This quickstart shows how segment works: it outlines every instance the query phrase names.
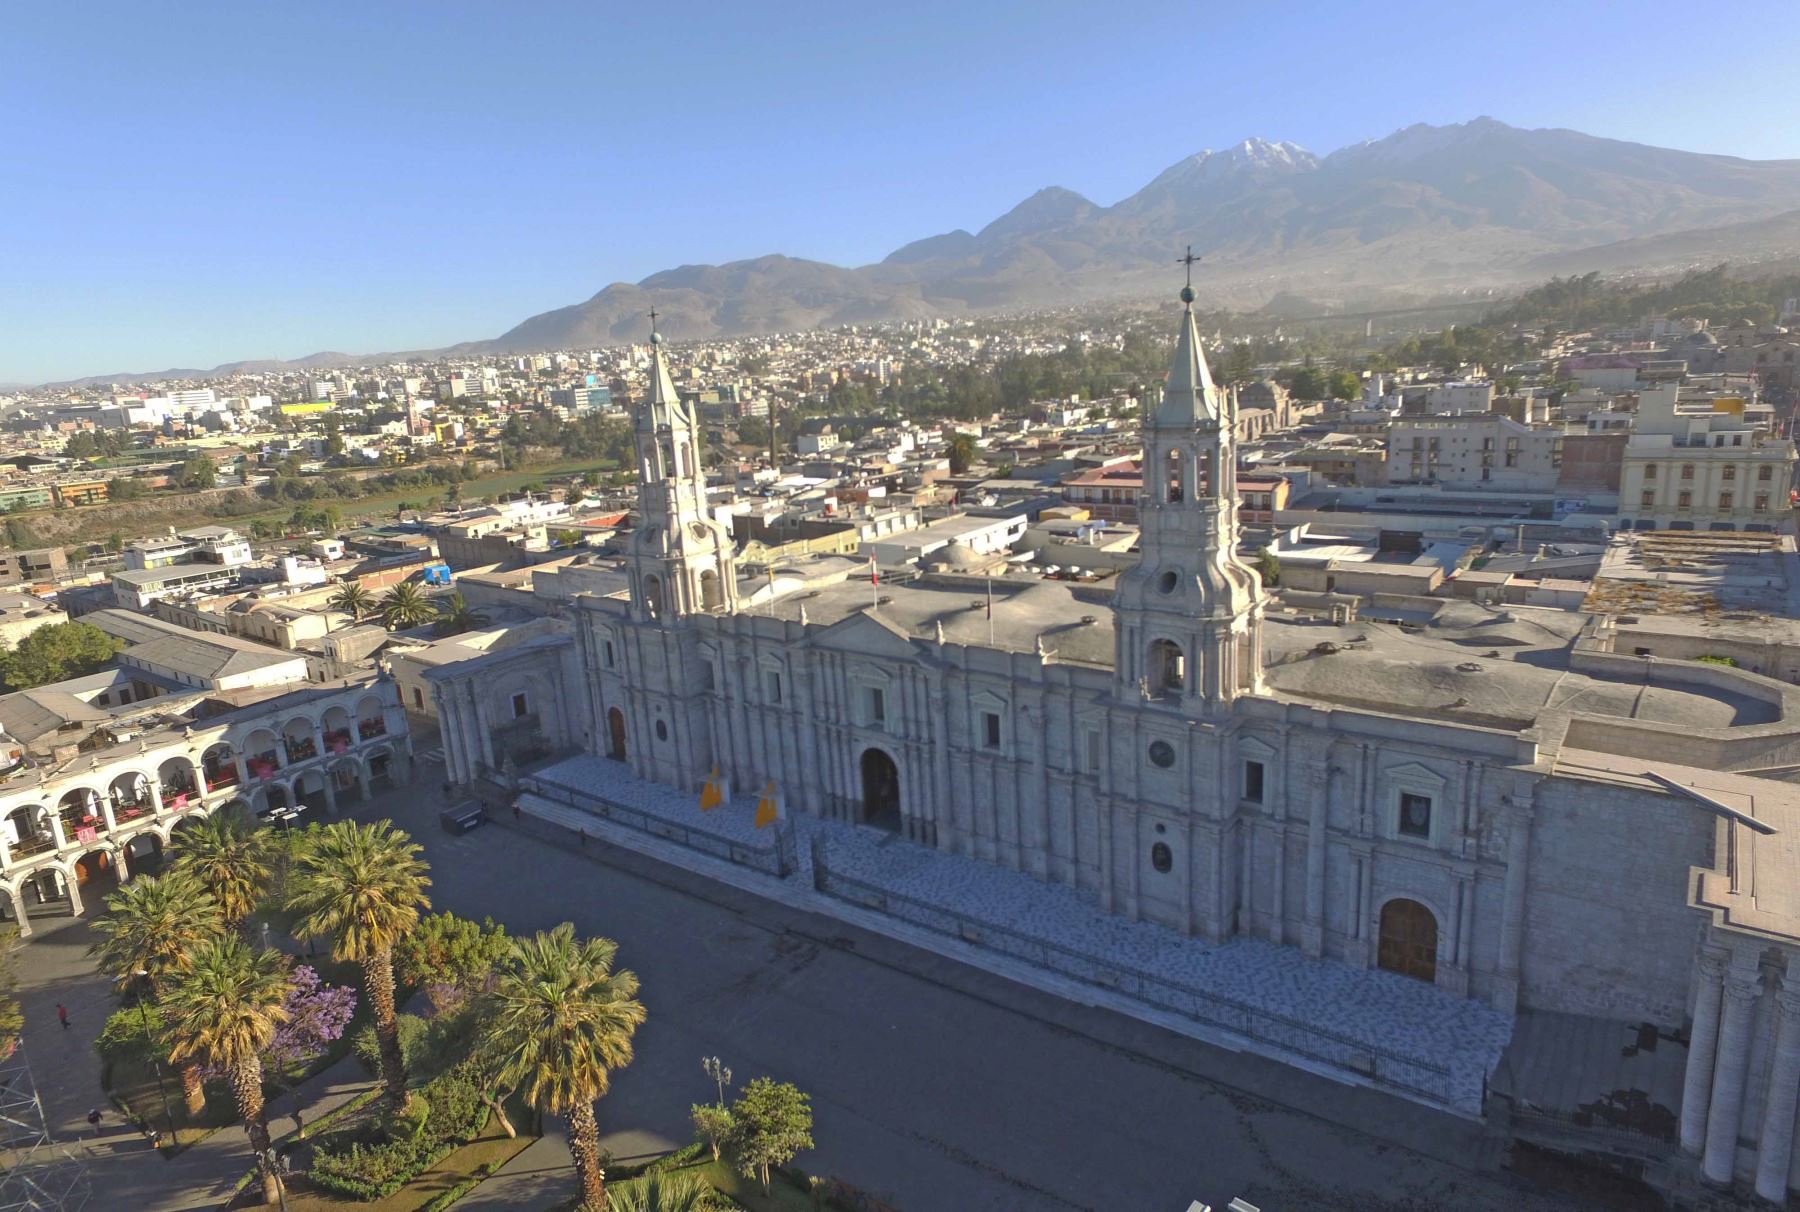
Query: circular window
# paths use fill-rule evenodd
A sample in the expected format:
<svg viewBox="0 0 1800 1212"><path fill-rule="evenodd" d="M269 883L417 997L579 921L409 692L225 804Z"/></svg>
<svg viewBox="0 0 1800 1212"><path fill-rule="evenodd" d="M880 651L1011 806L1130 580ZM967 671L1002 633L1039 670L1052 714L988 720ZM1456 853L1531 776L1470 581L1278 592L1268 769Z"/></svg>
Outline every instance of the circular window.
<svg viewBox="0 0 1800 1212"><path fill-rule="evenodd" d="M1164 740L1156 740L1151 743L1148 749L1148 755L1151 762L1156 766L1162 768L1168 768L1174 764L1176 756L1174 748L1170 743Z"/></svg>
<svg viewBox="0 0 1800 1212"><path fill-rule="evenodd" d="M1160 873L1168 873L1172 870L1173 862L1171 848L1165 843L1159 842L1154 844L1151 850L1151 860L1153 868Z"/></svg>
<svg viewBox="0 0 1800 1212"><path fill-rule="evenodd" d="M1159 580L1159 591L1165 594L1172 594L1178 586L1179 580L1178 574L1172 570L1162 574Z"/></svg>
<svg viewBox="0 0 1800 1212"><path fill-rule="evenodd" d="M658 719L655 724L655 733L659 741L666 741L668 738L668 728L665 721Z"/></svg>

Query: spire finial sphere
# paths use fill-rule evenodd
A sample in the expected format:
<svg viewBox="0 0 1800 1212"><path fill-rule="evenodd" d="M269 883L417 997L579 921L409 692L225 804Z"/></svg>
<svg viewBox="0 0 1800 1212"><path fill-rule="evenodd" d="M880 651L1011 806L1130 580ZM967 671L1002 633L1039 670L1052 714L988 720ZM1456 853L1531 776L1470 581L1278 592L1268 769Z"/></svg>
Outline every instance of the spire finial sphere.
<svg viewBox="0 0 1800 1212"><path fill-rule="evenodd" d="M1179 297L1184 304L1191 305L1195 299L1195 293L1190 286L1184 286L1179 293Z"/></svg>

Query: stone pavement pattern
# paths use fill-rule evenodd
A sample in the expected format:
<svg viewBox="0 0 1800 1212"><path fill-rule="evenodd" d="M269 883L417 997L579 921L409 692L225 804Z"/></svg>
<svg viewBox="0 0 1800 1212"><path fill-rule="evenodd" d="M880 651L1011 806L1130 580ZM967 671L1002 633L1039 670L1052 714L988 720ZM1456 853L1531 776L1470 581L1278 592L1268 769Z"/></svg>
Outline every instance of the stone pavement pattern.
<svg viewBox="0 0 1800 1212"><path fill-rule="evenodd" d="M797 813L799 872L792 881L811 887L811 842L821 839L832 871L898 894L1042 941L1216 994L1223 1001L1300 1021L1315 1030L1468 1075L1462 1086L1478 1092L1501 1058L1513 1030L1513 1018L1472 1000L1393 973L1359 970L1333 960L1309 960L1297 949L1247 937L1214 944L1147 922L1134 922L1102 910L1092 895L988 863L906 842L891 834ZM618 762L583 755L536 772L534 780L613 800L666 821L763 847L772 835L754 826L756 794L740 795L708 813L699 811L694 795L639 778Z"/></svg>
<svg viewBox="0 0 1800 1212"><path fill-rule="evenodd" d="M543 841L502 824L452 838L438 830L429 796L393 815L422 842L433 867L433 906L471 916L492 915L516 934L567 921L620 942L620 963L638 972L649 1016L637 1039L636 1058L597 1109L606 1147L620 1159L687 1142L687 1106L713 1097L698 1060L719 1054L743 1081L763 1073L795 1082L814 1096L817 1148L798 1160L815 1173L840 1175L907 1212L1182 1209L1196 1197L1221 1207L1235 1194L1287 1212L1400 1212L1433 1207L1482 1212L1550 1212L1579 1204L1470 1167L1492 1152L1482 1127L1374 1091L1349 1087L1252 1055L1227 1051L1100 1009L1071 1003L828 918L765 900L591 838L585 853L568 833ZM536 1207L574 1191L564 1145L549 1139L523 1154L461 1206L477 1212Z"/></svg>

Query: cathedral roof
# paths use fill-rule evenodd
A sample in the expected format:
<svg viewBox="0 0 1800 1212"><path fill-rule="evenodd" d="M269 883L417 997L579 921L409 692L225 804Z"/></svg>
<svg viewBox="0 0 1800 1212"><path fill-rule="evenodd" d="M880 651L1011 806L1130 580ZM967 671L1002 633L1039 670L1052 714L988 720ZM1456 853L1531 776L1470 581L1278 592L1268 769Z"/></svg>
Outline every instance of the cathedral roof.
<svg viewBox="0 0 1800 1212"><path fill-rule="evenodd" d="M1161 401L1154 415L1154 424L1161 426L1188 427L1218 424L1223 414L1221 393L1212 380L1198 333L1191 306L1184 306L1173 358Z"/></svg>

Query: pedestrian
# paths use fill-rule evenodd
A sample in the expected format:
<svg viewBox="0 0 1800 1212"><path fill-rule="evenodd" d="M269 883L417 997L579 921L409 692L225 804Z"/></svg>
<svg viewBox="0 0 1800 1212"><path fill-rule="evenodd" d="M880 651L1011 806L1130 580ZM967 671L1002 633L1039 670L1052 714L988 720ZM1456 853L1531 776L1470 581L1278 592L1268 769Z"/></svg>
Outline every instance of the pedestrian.
<svg viewBox="0 0 1800 1212"><path fill-rule="evenodd" d="M516 823L521 819L521 809L519 804L516 801L512 806L512 813Z"/></svg>
<svg viewBox="0 0 1800 1212"><path fill-rule="evenodd" d="M97 1108L91 1108L86 1118L97 1139L99 1126L101 1119L101 1111Z"/></svg>
<svg viewBox="0 0 1800 1212"><path fill-rule="evenodd" d="M585 849L587 838L584 827L579 828L580 843L581 847Z"/></svg>
<svg viewBox="0 0 1800 1212"><path fill-rule="evenodd" d="M300 1106L296 1105L292 1113L292 1117L294 1124L296 1133L300 1133L305 1128L302 1119L302 1111Z"/></svg>
<svg viewBox="0 0 1800 1212"><path fill-rule="evenodd" d="M70 1023L67 1008L60 1002L56 1004L56 1011L62 1027L66 1030L70 1028Z"/></svg>

